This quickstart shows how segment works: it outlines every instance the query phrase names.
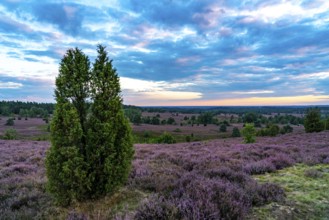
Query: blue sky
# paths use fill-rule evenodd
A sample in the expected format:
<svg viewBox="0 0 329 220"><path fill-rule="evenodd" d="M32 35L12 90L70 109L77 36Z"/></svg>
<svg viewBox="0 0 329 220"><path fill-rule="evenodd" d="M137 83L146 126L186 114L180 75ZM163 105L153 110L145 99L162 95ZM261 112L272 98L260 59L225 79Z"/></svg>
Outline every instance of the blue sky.
<svg viewBox="0 0 329 220"><path fill-rule="evenodd" d="M110 56L121 78L121 86L124 103L143 106L158 105L306 105L329 104L329 1L325 0L194 0L159 0L155 1L143 0L52 1L2 0L0 4L0 99L46 102L53 102L54 81L58 73L58 63L68 48L79 47L93 60L96 55L96 46L100 43L106 46Z"/></svg>

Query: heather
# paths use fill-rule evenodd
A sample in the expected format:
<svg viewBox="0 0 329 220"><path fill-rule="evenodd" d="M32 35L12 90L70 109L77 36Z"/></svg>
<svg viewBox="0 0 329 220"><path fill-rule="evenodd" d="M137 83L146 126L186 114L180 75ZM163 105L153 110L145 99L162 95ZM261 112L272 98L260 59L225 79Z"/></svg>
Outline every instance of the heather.
<svg viewBox="0 0 329 220"><path fill-rule="evenodd" d="M114 195L98 200L82 203L76 203L65 209L54 207L52 199L45 190L45 179L44 160L45 152L50 145L46 142L8 141L0 140L1 159L0 184L1 194L0 219L14 219L23 216L38 218L43 216L58 217L73 219L79 218L86 219L157 219L265 219L261 216L278 216L282 219L291 219L291 213L297 217L308 212L314 213L320 210L328 210L328 194L321 196L312 195L308 196L301 193L297 193L301 198L291 196L295 190L308 190L306 182L313 181L324 185L314 185L313 190L327 186L329 155L329 131L315 133L293 133L272 137L257 137L257 143L243 144L242 138L219 139L211 141L170 144L139 144L135 145L136 152L131 173L124 188L118 191ZM296 179L292 178L288 173L296 170L300 166L304 167L298 171ZM289 187L282 181L282 177L289 183ZM318 204L318 208L310 209L314 204ZM286 207L283 210L272 207ZM322 215L317 219L326 219Z"/></svg>

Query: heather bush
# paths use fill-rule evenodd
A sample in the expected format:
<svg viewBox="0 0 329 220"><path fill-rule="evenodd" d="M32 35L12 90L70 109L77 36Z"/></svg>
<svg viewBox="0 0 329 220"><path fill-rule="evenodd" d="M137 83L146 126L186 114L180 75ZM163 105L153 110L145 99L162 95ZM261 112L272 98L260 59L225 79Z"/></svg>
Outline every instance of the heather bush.
<svg viewBox="0 0 329 220"><path fill-rule="evenodd" d="M276 169L282 169L286 167L288 167L294 164L295 161L288 155L287 154L279 153L280 154L276 154L276 155L269 158L267 159L274 165Z"/></svg>
<svg viewBox="0 0 329 220"><path fill-rule="evenodd" d="M243 171L251 175L260 174L264 174L268 172L272 172L276 170L276 168L274 164L270 161L266 159L262 160L248 163L243 167Z"/></svg>
<svg viewBox="0 0 329 220"><path fill-rule="evenodd" d="M139 220L145 220L164 219L162 220L169 219L181 219L180 216L179 212L175 204L161 196L155 195L143 202L143 203L136 212L134 219Z"/></svg>
<svg viewBox="0 0 329 220"><path fill-rule="evenodd" d="M279 186L277 184L271 183L263 183L265 184L258 185L257 190L258 195L261 200L259 201L253 201L258 205L262 205L271 202L276 202L283 201L285 197L285 193L283 189Z"/></svg>
<svg viewBox="0 0 329 220"><path fill-rule="evenodd" d="M243 138L244 136L244 142L247 143L254 143L256 141L255 138L256 131L253 124L251 124L248 123L244 125L246 126L242 129L242 133L241 131Z"/></svg>

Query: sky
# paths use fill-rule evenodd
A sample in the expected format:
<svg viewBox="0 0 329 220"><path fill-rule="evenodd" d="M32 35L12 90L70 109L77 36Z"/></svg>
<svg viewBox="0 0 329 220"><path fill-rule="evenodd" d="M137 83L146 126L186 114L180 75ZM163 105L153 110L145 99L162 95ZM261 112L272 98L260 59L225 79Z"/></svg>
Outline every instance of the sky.
<svg viewBox="0 0 329 220"><path fill-rule="evenodd" d="M189 106L296 105L329 105L329 1L325 0L165 0L76 0L68 1L34 0L0 0L0 100L12 100L46 102L54 102L54 85L60 61L68 49L78 47L93 61L96 56L96 48L99 43L105 46L120 78L123 99L125 104L141 106Z"/></svg>

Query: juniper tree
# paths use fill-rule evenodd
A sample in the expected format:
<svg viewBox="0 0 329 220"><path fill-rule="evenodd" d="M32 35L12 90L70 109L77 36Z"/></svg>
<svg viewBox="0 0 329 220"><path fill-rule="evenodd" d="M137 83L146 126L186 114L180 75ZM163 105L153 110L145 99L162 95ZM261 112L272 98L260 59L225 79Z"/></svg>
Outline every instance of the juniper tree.
<svg viewBox="0 0 329 220"><path fill-rule="evenodd" d="M59 74L56 80L55 98L56 102L55 110L51 124L51 147L47 153L46 162L46 169L48 180L47 188L49 192L53 194L57 203L64 205L68 205L71 201L84 199L89 186L87 172L88 165L85 161L85 156L86 138L85 134L86 128L86 100L89 91L88 84L90 72L90 64L87 56L77 48L68 50L61 61L59 69Z"/></svg>
<svg viewBox="0 0 329 220"><path fill-rule="evenodd" d="M55 98L57 103L51 124L51 145L46 158L46 165L48 181L47 188L52 193L59 204L66 205L73 201L97 197L112 191L126 180L130 169L133 151L131 132L128 122L123 113L120 91L119 77L108 58L104 47L98 45L98 56L91 71L88 57L77 48L68 50L60 63L59 74L56 80Z"/></svg>
<svg viewBox="0 0 329 220"><path fill-rule="evenodd" d="M92 104L88 135L87 160L90 167L90 180L92 184L93 196L97 197L106 193L111 192L123 183L127 178L131 167L131 163L134 151L133 150L131 131L128 121L124 115L122 104L122 99L120 95L120 87L119 78L116 71L112 64L112 60L109 60L105 47L99 45L97 49L98 55L93 66L91 81L91 96Z"/></svg>

